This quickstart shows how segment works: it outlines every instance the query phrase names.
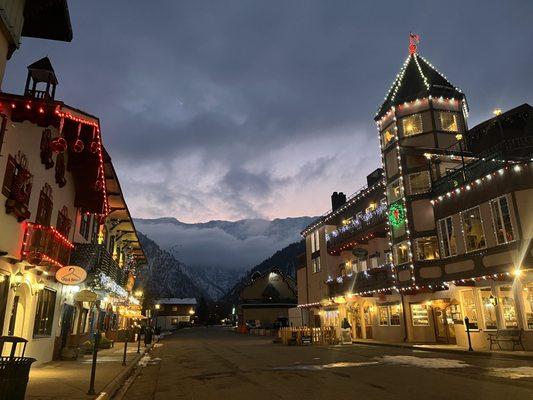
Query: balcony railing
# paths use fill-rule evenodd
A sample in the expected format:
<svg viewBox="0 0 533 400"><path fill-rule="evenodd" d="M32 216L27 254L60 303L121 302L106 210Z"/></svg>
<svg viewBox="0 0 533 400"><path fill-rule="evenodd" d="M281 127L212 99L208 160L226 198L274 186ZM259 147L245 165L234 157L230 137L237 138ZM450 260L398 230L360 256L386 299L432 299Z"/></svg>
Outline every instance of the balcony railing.
<svg viewBox="0 0 533 400"><path fill-rule="evenodd" d="M332 250L350 240L356 235L384 222L385 222L387 207L385 204L381 204L374 210L366 213L360 217L353 220L346 225L340 227L326 236L328 251Z"/></svg>
<svg viewBox="0 0 533 400"><path fill-rule="evenodd" d="M72 264L74 264L84 268L89 273L97 274L101 273L110 278L120 286L125 287L127 286L129 273L118 265L104 245L89 243L76 243L75 248L72 254L71 259Z"/></svg>
<svg viewBox="0 0 533 400"><path fill-rule="evenodd" d="M28 222L21 251L21 258L34 265L45 265L59 267L63 267L69 263L72 248L74 247L72 243L53 227L45 226Z"/></svg>

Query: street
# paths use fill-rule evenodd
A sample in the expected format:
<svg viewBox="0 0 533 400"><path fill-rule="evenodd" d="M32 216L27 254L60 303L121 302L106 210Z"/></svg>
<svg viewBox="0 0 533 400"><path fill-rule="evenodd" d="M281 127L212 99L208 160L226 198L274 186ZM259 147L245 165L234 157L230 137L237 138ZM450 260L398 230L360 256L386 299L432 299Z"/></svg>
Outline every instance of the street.
<svg viewBox="0 0 533 400"><path fill-rule="evenodd" d="M507 399L533 399L533 362L526 360L504 359L367 345L292 347L272 343L272 338L237 334L227 328L218 327L184 329L171 336L165 337L149 358L144 359L146 366L126 394L126 400L201 399L341 399L361 397L367 399L415 399L427 396L433 399Z"/></svg>

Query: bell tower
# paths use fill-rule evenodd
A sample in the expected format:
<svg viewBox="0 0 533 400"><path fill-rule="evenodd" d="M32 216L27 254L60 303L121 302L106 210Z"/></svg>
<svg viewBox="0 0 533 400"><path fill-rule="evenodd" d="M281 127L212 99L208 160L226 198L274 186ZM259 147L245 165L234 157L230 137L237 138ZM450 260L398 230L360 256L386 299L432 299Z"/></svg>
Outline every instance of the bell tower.
<svg viewBox="0 0 533 400"><path fill-rule="evenodd" d="M48 57L44 57L28 66L28 71L24 93L25 97L31 97L39 99L55 99L55 92L58 81L50 61Z"/></svg>
<svg viewBox="0 0 533 400"><path fill-rule="evenodd" d="M385 173L389 231L393 262L398 279L397 284L400 289L417 285L417 280L436 277L424 276L426 270L421 274L420 268L426 260L439 258L439 248L431 198L431 189L432 175L440 172L431 167L430 159L446 152L456 144L466 130L467 106L466 99L462 91L453 85L429 62L418 53L419 35L409 34L409 42L408 55L375 117L379 133L383 166Z"/></svg>

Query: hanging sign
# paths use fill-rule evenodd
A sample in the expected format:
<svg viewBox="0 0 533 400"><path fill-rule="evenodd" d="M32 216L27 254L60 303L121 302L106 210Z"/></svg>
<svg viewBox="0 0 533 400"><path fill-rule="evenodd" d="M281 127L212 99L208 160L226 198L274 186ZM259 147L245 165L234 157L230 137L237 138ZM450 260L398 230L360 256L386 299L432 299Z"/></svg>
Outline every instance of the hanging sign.
<svg viewBox="0 0 533 400"><path fill-rule="evenodd" d="M80 302L95 302L98 296L95 292L88 290L80 290L82 291L76 293L74 296L74 300Z"/></svg>
<svg viewBox="0 0 533 400"><path fill-rule="evenodd" d="M82 268L74 265L70 265L61 268L56 272L55 277L57 281L65 285L77 285L85 281L87 276L87 272Z"/></svg>

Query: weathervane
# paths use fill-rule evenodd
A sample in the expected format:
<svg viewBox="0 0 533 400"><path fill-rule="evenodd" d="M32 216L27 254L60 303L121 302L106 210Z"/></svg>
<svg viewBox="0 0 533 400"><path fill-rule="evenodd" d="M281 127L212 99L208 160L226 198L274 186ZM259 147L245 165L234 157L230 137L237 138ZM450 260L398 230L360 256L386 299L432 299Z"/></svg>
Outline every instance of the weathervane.
<svg viewBox="0 0 533 400"><path fill-rule="evenodd" d="M418 34L410 33L409 36L409 52L411 55L416 53L417 51L417 44L418 44L420 40L420 36Z"/></svg>

